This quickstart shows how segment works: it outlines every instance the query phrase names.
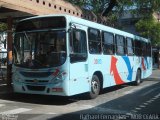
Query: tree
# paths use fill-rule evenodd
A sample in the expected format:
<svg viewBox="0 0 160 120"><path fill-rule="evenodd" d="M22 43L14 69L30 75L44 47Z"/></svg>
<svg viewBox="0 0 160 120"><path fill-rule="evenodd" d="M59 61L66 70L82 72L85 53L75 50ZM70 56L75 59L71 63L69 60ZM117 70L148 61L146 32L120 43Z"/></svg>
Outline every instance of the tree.
<svg viewBox="0 0 160 120"><path fill-rule="evenodd" d="M0 23L0 32L6 31L7 29L7 25L4 23Z"/></svg>
<svg viewBox="0 0 160 120"><path fill-rule="evenodd" d="M107 25L114 24L116 24L118 18L120 18L122 14L123 14L125 10L129 10L132 15L135 16L142 18L150 18L153 14L155 12L160 11L160 0L65 0L80 7L82 10L86 9L93 12L97 17L101 17L103 16L107 18ZM111 25L114 26L118 26L116 25ZM109 20L109 24L108 22Z"/></svg>
<svg viewBox="0 0 160 120"><path fill-rule="evenodd" d="M122 12L123 10L129 8L127 9L131 9L135 12L133 13L136 14L143 15L145 17L149 16L153 14L153 12L158 11L160 11L160 0L64 0L67 1L78 6L83 9L84 9L88 8L85 6L90 6L91 10L97 14L97 13L102 15L103 16L108 16L109 13L113 11L113 7L117 12Z"/></svg>
<svg viewBox="0 0 160 120"><path fill-rule="evenodd" d="M112 9L116 6L118 6L117 1L118 0L64 0L67 1L78 6L83 10L87 10L92 12L93 13L98 17L96 18L100 18L101 20L105 20L105 22L107 22L107 25L110 26L114 27L119 25L116 25L117 21L118 16L119 18L120 13L118 12L113 12ZM126 1L128 0L124 0ZM105 15L105 19L104 18Z"/></svg>
<svg viewBox="0 0 160 120"><path fill-rule="evenodd" d="M140 34L142 36L146 38L152 39L151 40L152 44L155 45L160 45L160 23L158 22L156 22L156 20L152 18L148 18L150 19L143 19L139 20L136 24L136 28L137 30Z"/></svg>

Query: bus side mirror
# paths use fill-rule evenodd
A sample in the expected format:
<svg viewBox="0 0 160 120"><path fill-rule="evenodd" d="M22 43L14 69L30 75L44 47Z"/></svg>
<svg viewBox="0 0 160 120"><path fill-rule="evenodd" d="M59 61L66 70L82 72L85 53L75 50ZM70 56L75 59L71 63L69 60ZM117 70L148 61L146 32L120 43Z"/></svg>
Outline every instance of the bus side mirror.
<svg viewBox="0 0 160 120"><path fill-rule="evenodd" d="M72 30L75 29L76 29L76 25L72 23L69 24L70 28L69 27L68 31L70 34Z"/></svg>
<svg viewBox="0 0 160 120"><path fill-rule="evenodd" d="M68 33L71 33L72 32L72 28L69 28L68 31Z"/></svg>

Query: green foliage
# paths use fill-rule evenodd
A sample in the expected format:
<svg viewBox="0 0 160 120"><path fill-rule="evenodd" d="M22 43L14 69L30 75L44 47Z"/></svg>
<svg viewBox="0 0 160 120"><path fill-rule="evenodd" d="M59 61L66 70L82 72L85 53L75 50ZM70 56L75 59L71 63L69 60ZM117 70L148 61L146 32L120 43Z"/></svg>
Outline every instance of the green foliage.
<svg viewBox="0 0 160 120"><path fill-rule="evenodd" d="M131 10L133 14L140 15L140 16L145 18L148 17L152 16L153 13L159 11L160 11L160 0L115 0L116 5L115 3L111 8L115 8L113 9L116 10L117 15L122 13L125 9L129 9ZM114 0L64 0L67 1L80 7L80 8L87 9L88 9L88 7L92 8L91 10L96 14L100 14L103 12L101 11L108 10L105 8L110 8L108 7L114 4L109 4L112 2L110 1L114 2L112 1ZM111 13L112 11L113 13L112 9L109 9ZM129 8L134 8L132 9Z"/></svg>
<svg viewBox="0 0 160 120"><path fill-rule="evenodd" d="M7 29L7 25L4 23L0 23L0 32L6 31Z"/></svg>
<svg viewBox="0 0 160 120"><path fill-rule="evenodd" d="M144 37L152 39L151 40L153 45L157 44L160 45L160 23L155 21L153 18L149 18L151 19L145 19L139 20L136 24L136 28L137 30L140 34L141 35Z"/></svg>
<svg viewBox="0 0 160 120"><path fill-rule="evenodd" d="M153 18L153 13L158 12L160 12L160 0L114 0L115 4L110 4L112 0L65 0L72 3L78 6L80 6L80 8L85 9L91 10L93 12L97 15L101 15L102 13L102 11L109 10L109 12L107 12L107 16L105 13L105 15L107 18L107 24L110 26L119 27L117 24L117 19L123 14L125 10L129 10L131 14L134 14L132 15L140 18L140 19L136 25L137 31L141 33L139 34L145 37L151 39L153 44L159 44L160 46L160 23L157 23ZM106 9L110 7L112 9Z"/></svg>
<svg viewBox="0 0 160 120"><path fill-rule="evenodd" d="M144 18L148 18L152 16L154 12L156 12L160 11L160 6L159 8L160 4L160 0L134 0L133 5L134 5L136 9L134 11L136 14Z"/></svg>

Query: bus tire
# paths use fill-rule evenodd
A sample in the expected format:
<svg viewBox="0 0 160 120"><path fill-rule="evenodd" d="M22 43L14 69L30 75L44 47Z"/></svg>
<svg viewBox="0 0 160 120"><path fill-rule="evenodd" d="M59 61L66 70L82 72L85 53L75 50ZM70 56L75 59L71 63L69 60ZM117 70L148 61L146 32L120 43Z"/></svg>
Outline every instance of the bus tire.
<svg viewBox="0 0 160 120"><path fill-rule="evenodd" d="M134 84L134 85L138 86L136 85L140 85L141 81L142 83L141 78L141 71L138 69L137 71L136 80Z"/></svg>
<svg viewBox="0 0 160 120"><path fill-rule="evenodd" d="M100 81L97 75L93 75L91 82L91 88L89 94L89 98L92 99L96 98L99 94L100 93L100 89L101 85L100 87Z"/></svg>

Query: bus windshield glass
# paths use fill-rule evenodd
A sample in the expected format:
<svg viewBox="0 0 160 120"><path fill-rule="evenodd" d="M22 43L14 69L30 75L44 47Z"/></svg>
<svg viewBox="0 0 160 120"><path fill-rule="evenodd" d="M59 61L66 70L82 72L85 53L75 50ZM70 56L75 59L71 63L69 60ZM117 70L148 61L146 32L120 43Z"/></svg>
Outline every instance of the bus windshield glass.
<svg viewBox="0 0 160 120"><path fill-rule="evenodd" d="M44 68L60 66L60 65L64 64L64 63L66 59L66 31L64 30L43 30L41 31L34 31L24 32L26 31L16 33L15 35L14 42L14 46L13 53L14 51L13 57L13 61L16 66L28 68L36 68L34 69L40 68Z"/></svg>

